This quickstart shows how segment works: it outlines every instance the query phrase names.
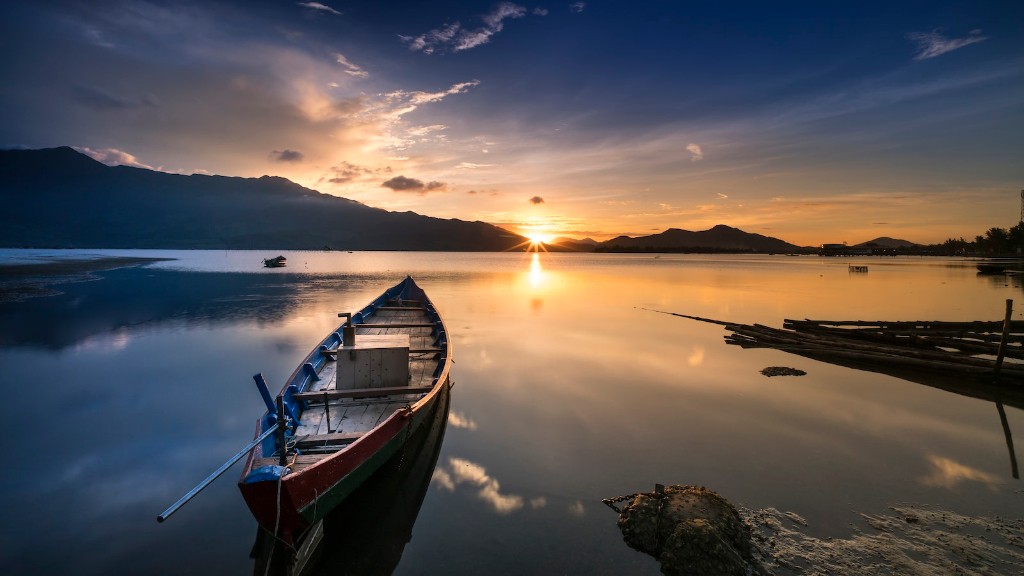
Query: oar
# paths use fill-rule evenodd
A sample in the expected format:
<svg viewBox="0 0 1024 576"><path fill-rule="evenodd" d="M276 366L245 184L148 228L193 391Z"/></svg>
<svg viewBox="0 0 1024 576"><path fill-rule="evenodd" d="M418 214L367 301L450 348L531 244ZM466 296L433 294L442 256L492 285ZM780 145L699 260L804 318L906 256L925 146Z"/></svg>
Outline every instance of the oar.
<svg viewBox="0 0 1024 576"><path fill-rule="evenodd" d="M181 507L221 475L236 462L251 451L251 450L272 433L277 430L278 424L275 423L253 441L220 467L208 477L173 504L157 517L157 522L163 522Z"/></svg>

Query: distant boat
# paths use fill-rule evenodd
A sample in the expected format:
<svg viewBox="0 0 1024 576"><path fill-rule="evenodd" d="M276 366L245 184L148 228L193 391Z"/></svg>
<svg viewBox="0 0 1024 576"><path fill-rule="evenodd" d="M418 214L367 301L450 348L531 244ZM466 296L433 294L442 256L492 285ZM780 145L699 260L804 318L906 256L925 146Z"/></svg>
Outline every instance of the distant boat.
<svg viewBox="0 0 1024 576"><path fill-rule="evenodd" d="M977 269L980 274L989 274L996 275L1005 273L1006 269L1006 265L997 263L977 263Z"/></svg>
<svg viewBox="0 0 1024 576"><path fill-rule="evenodd" d="M1008 257L1006 258L991 258L977 262L976 266L979 273L997 275L1024 269L1024 259Z"/></svg>
<svg viewBox="0 0 1024 576"><path fill-rule="evenodd" d="M282 255L272 258L263 260L264 266L270 268L285 267L287 264L287 259Z"/></svg>
<svg viewBox="0 0 1024 576"><path fill-rule="evenodd" d="M260 374L255 377L268 409L258 421L253 448L237 485L260 526L289 544L341 503L393 455L408 449L407 442L447 401L452 348L443 322L423 290L409 276L377 298L330 333L302 361L274 400ZM284 428L276 428L279 421L289 422Z"/></svg>

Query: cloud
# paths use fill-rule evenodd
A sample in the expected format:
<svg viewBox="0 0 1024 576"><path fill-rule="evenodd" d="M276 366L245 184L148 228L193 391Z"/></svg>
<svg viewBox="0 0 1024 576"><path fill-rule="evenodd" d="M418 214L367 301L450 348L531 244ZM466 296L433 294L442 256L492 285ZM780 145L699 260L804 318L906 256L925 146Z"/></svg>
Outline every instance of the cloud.
<svg viewBox="0 0 1024 576"><path fill-rule="evenodd" d="M369 76L369 73L360 67L349 61L346 57L339 53L335 53L334 56L336 61L345 68L345 72L351 76L361 78L365 78Z"/></svg>
<svg viewBox="0 0 1024 576"><path fill-rule="evenodd" d="M530 197L529 202L535 205L541 204L545 203L545 201L542 197L538 196L535 196L531 198Z"/></svg>
<svg viewBox="0 0 1024 576"><path fill-rule="evenodd" d="M379 168L375 169L359 166L346 161L341 161L338 165L332 166L328 175L320 179L321 182L326 178L328 182L335 184L346 184L361 178L367 176L383 173L391 173L391 167Z"/></svg>
<svg viewBox="0 0 1024 576"><path fill-rule="evenodd" d="M109 166L122 165L154 170L154 167L139 162L136 157L126 152L112 148L96 149L74 146L73 149Z"/></svg>
<svg viewBox="0 0 1024 576"><path fill-rule="evenodd" d="M434 124L436 125L421 126L409 129L408 132L410 135L422 137L431 134L429 133L445 130L447 126L439 124Z"/></svg>
<svg viewBox="0 0 1024 576"><path fill-rule="evenodd" d="M276 162L295 163L301 162L304 158L304 154L298 151L287 149L282 150L273 150L270 155L271 159Z"/></svg>
<svg viewBox="0 0 1024 576"><path fill-rule="evenodd" d="M436 181L432 181L425 183L418 179L405 177L400 175L383 182L380 186L389 188L397 192L414 192L423 195L435 191L440 191L446 189L447 185L444 183Z"/></svg>
<svg viewBox="0 0 1024 576"><path fill-rule="evenodd" d="M694 143L690 143L686 146L686 150L691 153L691 161L698 161L703 159L703 153L702 149L699 144Z"/></svg>
<svg viewBox="0 0 1024 576"><path fill-rule="evenodd" d="M537 7L532 10L533 15L543 16L547 16L549 13L548 9Z"/></svg>
<svg viewBox="0 0 1024 576"><path fill-rule="evenodd" d="M529 502L532 509L537 509L545 507L547 504L547 499L543 496L542 496L531 499Z"/></svg>
<svg viewBox="0 0 1024 576"><path fill-rule="evenodd" d="M482 164L466 162L462 162L455 166L455 169L468 169L466 170L491 167L495 164Z"/></svg>
<svg viewBox="0 0 1024 576"><path fill-rule="evenodd" d="M312 10L317 11L325 12L340 16L342 15L340 12L328 6L318 2L299 2L298 5Z"/></svg>
<svg viewBox="0 0 1024 576"><path fill-rule="evenodd" d="M492 36L504 29L504 20L521 18L527 15L527 11L525 7L509 2L501 2L489 13L481 16L485 26L471 30L463 28L458 21L429 31L418 36L398 36L402 41L408 44L410 51L420 51L426 54L431 54L440 49L450 49L455 52L466 50L479 46L488 42ZM534 14L540 14L535 9Z"/></svg>
<svg viewBox="0 0 1024 576"><path fill-rule="evenodd" d="M581 13L585 10L586 3L582 1L578 1L569 5L570 10L575 13Z"/></svg>
<svg viewBox="0 0 1024 576"><path fill-rule="evenodd" d="M923 33L919 32L907 34L907 38L917 44L918 51L913 60L923 60L933 58L941 55L987 39L987 37L981 35L981 30L972 30L969 36L962 38L945 38L938 29L931 32Z"/></svg>
<svg viewBox="0 0 1024 576"><path fill-rule="evenodd" d="M728 199L728 195L718 192L720 193L716 193L716 195L718 199Z"/></svg>

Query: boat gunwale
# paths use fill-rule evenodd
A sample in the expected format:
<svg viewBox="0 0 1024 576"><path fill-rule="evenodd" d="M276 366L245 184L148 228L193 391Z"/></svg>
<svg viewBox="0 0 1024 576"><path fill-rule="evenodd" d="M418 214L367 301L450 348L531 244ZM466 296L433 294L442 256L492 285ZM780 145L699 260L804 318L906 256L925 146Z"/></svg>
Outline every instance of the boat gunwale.
<svg viewBox="0 0 1024 576"><path fill-rule="evenodd" d="M445 344L443 350L443 367L432 384L432 389L406 408L397 409L387 418L376 425L359 438L337 451L298 471L292 472L282 477L282 481L286 484L293 482L306 475L306 471L314 471L327 463L331 462L352 451L353 447L370 442L370 438L377 441L379 433L393 426L392 421L398 418L411 418L429 404L434 402L442 385L449 385L451 364L452 344L443 317L424 290L410 276L389 288L373 299L357 313L363 318L375 316L378 310L373 305L395 288L399 288L399 295L408 281L422 294L424 310L432 309L437 318L432 323L440 327L440 333L445 335ZM298 364L278 393L277 397L284 395L290 385L300 378L305 371L304 365L312 364L315 369L323 355L319 352L336 334L340 334L345 321L314 345L312 349ZM239 481L240 486L252 470L256 460L263 456L262 443L250 451ZM262 430L263 421L269 410L258 418L254 438L258 437ZM346 474L333 482L332 487L345 480ZM296 512L305 507L306 503L296 505ZM392 437L388 437L385 442L390 441ZM360 324L355 324L357 330ZM328 362L323 358L322 363Z"/></svg>

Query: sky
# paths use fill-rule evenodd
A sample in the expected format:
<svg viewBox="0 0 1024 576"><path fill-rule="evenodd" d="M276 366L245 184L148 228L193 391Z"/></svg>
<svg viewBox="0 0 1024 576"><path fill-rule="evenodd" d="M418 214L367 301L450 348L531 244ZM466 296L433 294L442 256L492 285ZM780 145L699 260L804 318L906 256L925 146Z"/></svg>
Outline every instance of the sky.
<svg viewBox="0 0 1024 576"><path fill-rule="evenodd" d="M704 230L721 223L803 245L865 241L882 235L928 244L1017 224L1020 217L1024 162L1024 1L907 2L601 1L518 2L339 0L308 2L258 0L186 2L41 0L0 2L0 148L73 146L101 161L182 173L285 177L310 188L384 209L494 223L527 235L604 239L657 233L669 228Z"/></svg>

